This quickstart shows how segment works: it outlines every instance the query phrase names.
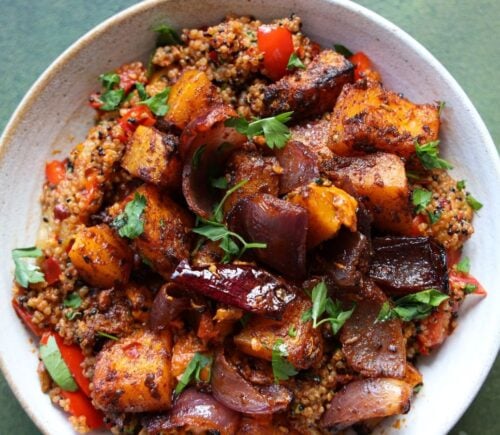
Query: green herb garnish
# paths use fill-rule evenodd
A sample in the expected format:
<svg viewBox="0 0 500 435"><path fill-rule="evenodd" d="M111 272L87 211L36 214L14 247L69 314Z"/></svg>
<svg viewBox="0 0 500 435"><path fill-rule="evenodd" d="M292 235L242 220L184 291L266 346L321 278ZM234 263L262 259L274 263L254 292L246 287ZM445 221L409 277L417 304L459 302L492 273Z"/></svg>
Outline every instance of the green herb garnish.
<svg viewBox="0 0 500 435"><path fill-rule="evenodd" d="M467 257L463 257L456 265L456 270L463 273L468 274L470 271L470 267L471 267L470 263L470 259Z"/></svg>
<svg viewBox="0 0 500 435"><path fill-rule="evenodd" d="M468 283L464 285L464 292L465 294L469 294L474 293L477 289L478 288L477 285Z"/></svg>
<svg viewBox="0 0 500 435"><path fill-rule="evenodd" d="M288 354L286 347L282 339L278 339L275 343L273 347L272 354L272 366L275 383L279 383L280 380L288 380L292 376L296 375L298 372L295 368L286 358Z"/></svg>
<svg viewBox="0 0 500 435"><path fill-rule="evenodd" d="M333 46L335 51L341 54L345 57L348 58L354 55L353 54L348 48L341 44L334 44L334 46Z"/></svg>
<svg viewBox="0 0 500 435"><path fill-rule="evenodd" d="M169 108L167 103L170 92L170 87L167 87L161 92L157 94L138 103L140 105L145 105L150 108L153 113L158 116L164 116L168 112Z"/></svg>
<svg viewBox="0 0 500 435"><path fill-rule="evenodd" d="M45 282L45 278L43 273L37 265L26 261L27 258L40 258L43 254L41 250L35 247L30 247L26 248L13 249L11 254L15 265L15 281L26 289L30 283L38 283Z"/></svg>
<svg viewBox="0 0 500 435"><path fill-rule="evenodd" d="M228 181L227 181L226 177L222 176L223 177L216 178L212 178L210 181L212 187L219 189L227 189L228 185Z"/></svg>
<svg viewBox="0 0 500 435"><path fill-rule="evenodd" d="M122 101L125 95L125 91L122 89L115 90L110 90L102 94L99 99L103 104L98 108L101 110L108 111L112 111L117 109Z"/></svg>
<svg viewBox="0 0 500 435"><path fill-rule="evenodd" d="M415 207L415 213L423 213L430 202L432 197L432 192L426 189L414 188L412 195L412 203Z"/></svg>
<svg viewBox="0 0 500 435"><path fill-rule="evenodd" d="M98 336L102 337L116 341L120 340L119 339L117 336L101 331L99 331L95 334Z"/></svg>
<svg viewBox="0 0 500 435"><path fill-rule="evenodd" d="M439 101L438 114L441 115L441 114L444 109L446 105L446 102L444 101Z"/></svg>
<svg viewBox="0 0 500 435"><path fill-rule="evenodd" d="M173 28L166 24L161 24L153 28L154 32L158 33L157 46L177 45L181 45L183 42L179 35Z"/></svg>
<svg viewBox="0 0 500 435"><path fill-rule="evenodd" d="M291 338L295 338L297 335L297 330L295 326L293 325L291 325L288 330L288 334Z"/></svg>
<svg viewBox="0 0 500 435"><path fill-rule="evenodd" d="M113 89L115 85L119 85L120 81L120 77L118 74L114 73L107 73L99 75L99 79L103 87L104 87L106 91Z"/></svg>
<svg viewBox="0 0 500 435"><path fill-rule="evenodd" d="M144 230L144 223L142 217L142 215L146 206L146 197L135 192L134 199L125 206L124 212L119 215L113 220L112 225L118 232L121 237L126 237L130 239L134 239L142 234Z"/></svg>
<svg viewBox="0 0 500 435"><path fill-rule="evenodd" d="M461 191L465 189L466 185L466 181L465 180L461 180L459 181L458 181L456 185L458 190Z"/></svg>
<svg viewBox="0 0 500 435"><path fill-rule="evenodd" d="M466 200L469 205L474 211L478 211L479 210L483 207L483 204L476 199L469 193L467 193L466 196Z"/></svg>
<svg viewBox="0 0 500 435"><path fill-rule="evenodd" d="M175 389L175 394L179 395L194 378L197 381L201 381L200 376L201 370L206 367L211 367L213 360L212 356L207 356L197 352L195 354L187 366L178 383ZM210 379L210 375L207 381L207 383Z"/></svg>
<svg viewBox="0 0 500 435"><path fill-rule="evenodd" d="M148 98L148 96L146 92L144 84L136 81L135 86L139 96L140 100L147 100Z"/></svg>
<svg viewBox="0 0 500 435"><path fill-rule="evenodd" d="M427 214L431 224L432 225L439 221L441 217L442 213L438 210L434 210L433 212L427 211Z"/></svg>
<svg viewBox="0 0 500 435"><path fill-rule="evenodd" d="M82 300L78 293L74 292L74 293L69 294L63 302L64 307L69 308L74 308L72 309L78 308L81 306Z"/></svg>
<svg viewBox="0 0 500 435"><path fill-rule="evenodd" d="M452 169L453 167L449 162L439 157L439 153L438 146L441 141L437 140L436 141L432 141L422 145L415 143L416 154L423 166L427 169Z"/></svg>
<svg viewBox="0 0 500 435"><path fill-rule="evenodd" d="M290 57L287 64L287 70L290 70L298 68L302 69L306 69L306 67L298 56L294 51L290 56Z"/></svg>
<svg viewBox="0 0 500 435"><path fill-rule="evenodd" d="M40 357L43 362L46 369L56 384L65 391L76 391L78 388L76 383L72 376L70 371L63 359L54 336L51 335L48 339L46 344L41 344L39 349Z"/></svg>

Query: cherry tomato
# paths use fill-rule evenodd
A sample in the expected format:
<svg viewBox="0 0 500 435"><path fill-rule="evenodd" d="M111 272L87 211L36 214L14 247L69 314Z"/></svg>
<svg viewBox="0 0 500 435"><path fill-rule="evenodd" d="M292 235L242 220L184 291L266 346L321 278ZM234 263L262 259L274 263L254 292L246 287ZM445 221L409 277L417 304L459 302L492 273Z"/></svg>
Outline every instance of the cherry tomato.
<svg viewBox="0 0 500 435"><path fill-rule="evenodd" d="M46 283L49 285L53 284L59 281L59 276L61 273L61 269L59 263L53 257L49 257L42 262L41 267L42 271L43 271Z"/></svg>
<svg viewBox="0 0 500 435"><path fill-rule="evenodd" d="M277 80L284 76L287 72L286 68L290 57L294 50L292 34L288 29L280 26L263 25L259 27L257 37L259 50L264 53L263 63L267 74L272 80Z"/></svg>
<svg viewBox="0 0 500 435"><path fill-rule="evenodd" d="M66 166L64 162L55 160L46 163L45 171L46 177L50 184L56 185L65 178L66 170Z"/></svg>
<svg viewBox="0 0 500 435"><path fill-rule="evenodd" d="M119 137L122 142L126 142L126 141L136 129L138 125L151 126L155 124L156 120L150 109L144 105L138 105L128 110L118 121L123 131L123 136Z"/></svg>
<svg viewBox="0 0 500 435"><path fill-rule="evenodd" d="M350 62L355 66L354 76L355 80L362 78L366 72L372 68L372 62L365 53L361 52L357 52L349 58Z"/></svg>

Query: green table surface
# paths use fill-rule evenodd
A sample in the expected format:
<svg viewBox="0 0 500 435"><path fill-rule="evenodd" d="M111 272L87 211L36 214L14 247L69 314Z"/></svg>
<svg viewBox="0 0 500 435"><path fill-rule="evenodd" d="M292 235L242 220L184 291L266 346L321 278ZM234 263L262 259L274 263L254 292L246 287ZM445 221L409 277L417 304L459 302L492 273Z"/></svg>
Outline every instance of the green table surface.
<svg viewBox="0 0 500 435"><path fill-rule="evenodd" d="M496 144L500 144L500 128L498 102L500 95L500 25L500 0L359 0L358 2L387 18L409 33L425 46L439 59L458 81L472 100L486 123ZM22 97L34 81L57 56L78 38L101 21L136 2L132 0L109 0L105 2L96 0L1 0L0 25L0 130L2 130ZM500 433L500 357L496 363L480 392L467 412L450 433L459 435L491 435ZM2 376L0 374L0 434L32 435L40 433L19 405Z"/></svg>

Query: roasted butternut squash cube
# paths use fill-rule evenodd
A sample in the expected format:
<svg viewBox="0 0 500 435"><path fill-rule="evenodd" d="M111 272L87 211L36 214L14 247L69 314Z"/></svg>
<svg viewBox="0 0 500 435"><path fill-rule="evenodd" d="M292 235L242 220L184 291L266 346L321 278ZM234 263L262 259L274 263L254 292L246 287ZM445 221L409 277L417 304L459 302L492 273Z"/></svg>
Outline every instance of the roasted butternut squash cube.
<svg viewBox="0 0 500 435"><path fill-rule="evenodd" d="M289 201L306 209L308 214L308 231L307 240L308 248L311 248L326 240L331 238L336 235L342 225L348 227L351 231L355 231L357 226L356 209L357 211L357 201L345 191L334 186L320 185L315 182L313 182L288 193L287 198Z"/></svg>
<svg viewBox="0 0 500 435"><path fill-rule="evenodd" d="M242 352L255 357L271 361L273 347L278 340L282 340L288 352L288 359L297 369L306 369L320 362L323 354L323 339L318 328L314 329L310 321L302 322L302 315L312 307L311 301L304 297L300 297L289 303L284 312L281 320L275 320L259 316L253 316L238 335L234 337L235 344Z"/></svg>
<svg viewBox="0 0 500 435"><path fill-rule="evenodd" d="M93 381L94 386L93 395L93 401L98 408L106 412L137 412L160 411L168 409L171 403L173 380L171 372L171 350L172 346L170 333L166 331L158 334L143 329L135 332L131 335L114 342L110 342L97 356Z"/></svg>
<svg viewBox="0 0 500 435"><path fill-rule="evenodd" d="M372 212L375 226L379 229L403 234L410 234L412 223L410 196L404 164L398 156L386 153L377 153L361 157L344 158L340 157L332 159L324 164L322 170L330 179L342 181L346 178L355 191L363 200L368 209Z"/></svg>
<svg viewBox="0 0 500 435"><path fill-rule="evenodd" d="M133 262L133 257L132 252L126 242L119 237L109 226L103 224L97 226L85 228L81 230L76 234L75 239L69 254L70 259L80 276L90 285L102 288L108 288L120 284L126 283L129 279L130 274Z"/></svg>
<svg viewBox="0 0 500 435"><path fill-rule="evenodd" d="M206 353L207 351L206 345L197 337L191 333L179 337L173 347L172 356L172 376L180 380L187 367L196 353ZM200 372L200 379L207 382L210 378L210 367L204 367Z"/></svg>
<svg viewBox="0 0 500 435"><path fill-rule="evenodd" d="M185 70L176 83L172 86L168 102L169 106L169 110L165 117L167 121L182 129L192 120L205 111L210 105L220 102L220 98L217 92L217 88L212 84L205 72L196 70Z"/></svg>
<svg viewBox="0 0 500 435"><path fill-rule="evenodd" d="M125 169L133 176L141 179L149 183L168 188L175 188L180 187L182 168L182 164L178 152L178 138L171 134L166 134L154 129L156 128L139 125L127 145L120 165Z"/></svg>
<svg viewBox="0 0 500 435"><path fill-rule="evenodd" d="M352 156L361 155L378 150L396 154L401 157L408 158L415 152L415 141L421 144L437 140L440 126L439 110L437 104L415 104L395 92L385 90L380 83L359 81L354 84L349 84L344 87L336 103L331 120L329 147L336 154L343 156Z"/></svg>

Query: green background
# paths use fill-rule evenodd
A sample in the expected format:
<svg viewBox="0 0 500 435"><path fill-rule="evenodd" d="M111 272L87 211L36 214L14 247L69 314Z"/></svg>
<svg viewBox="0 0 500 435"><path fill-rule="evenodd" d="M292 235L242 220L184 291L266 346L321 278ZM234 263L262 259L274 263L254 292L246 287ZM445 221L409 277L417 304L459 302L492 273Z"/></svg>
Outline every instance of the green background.
<svg viewBox="0 0 500 435"><path fill-rule="evenodd" d="M358 2L385 17L409 33L431 51L445 66L458 81L472 100L486 123L496 144L500 144L500 124L497 100L500 96L500 0L359 0ZM132 0L0 0L1 7L0 16L0 130L2 130L22 97L34 81L56 57L79 37L106 18L136 2ZM500 357L496 363L481 391L470 408L451 433L455 435L500 434ZM0 434L30 435L39 433L17 402L0 374Z"/></svg>

